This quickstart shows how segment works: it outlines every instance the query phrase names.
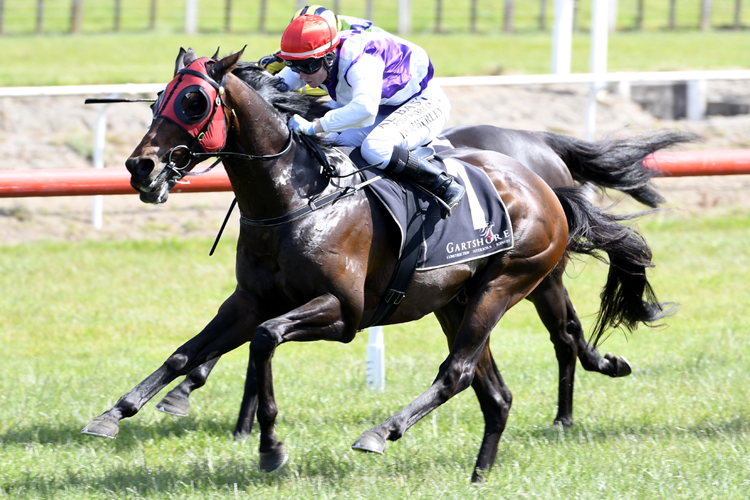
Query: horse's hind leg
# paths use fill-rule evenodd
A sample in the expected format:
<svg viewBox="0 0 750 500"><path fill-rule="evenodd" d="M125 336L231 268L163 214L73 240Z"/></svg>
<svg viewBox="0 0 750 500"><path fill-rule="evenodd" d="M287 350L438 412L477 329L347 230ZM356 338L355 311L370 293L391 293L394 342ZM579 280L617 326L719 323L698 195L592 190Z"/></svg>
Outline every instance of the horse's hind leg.
<svg viewBox="0 0 750 500"><path fill-rule="evenodd" d="M479 482L489 472L495 461L500 440L506 425L512 398L510 391L504 382L498 370L487 342L478 361L472 385L478 399L485 420L485 430L472 477L472 482ZM440 322L448 341L449 348L451 348L459 325L465 309L455 300L435 313Z"/></svg>
<svg viewBox="0 0 750 500"><path fill-rule="evenodd" d="M573 402L574 380L578 345L575 338L567 330L568 323L567 319L568 305L572 308L563 285L561 274L555 271L544 279L539 285L527 298L532 301L540 318L550 334L550 339L553 343L558 364L558 411L553 423L569 427L573 425Z"/></svg>
<svg viewBox="0 0 750 500"><path fill-rule="evenodd" d="M225 301L212 321L197 335L177 349L166 361L163 365L126 394L120 398L114 406L95 419L84 429L83 433L113 438L117 435L119 428L118 424L121 419L133 416L155 395L177 377L184 375L205 362L232 350L251 339L257 321L255 301L241 291L237 291Z"/></svg>
<svg viewBox="0 0 750 500"><path fill-rule="evenodd" d="M540 318L550 334L550 339L554 346L559 368L558 395L558 412L553 423L567 427L573 426L573 401L576 358L580 359L585 370L597 372L614 377L624 376L630 374L630 366L625 358L608 354L603 357L586 340L582 326L566 289L563 284L561 274L552 273L528 297L533 303Z"/></svg>
<svg viewBox="0 0 750 500"><path fill-rule="evenodd" d="M590 345L586 339L583 328L572 303L568 295L567 289L565 289L566 304L568 321L567 319L566 331L575 338L578 346L578 356L584 369L588 371L592 371L613 377L623 377L631 374L632 370L631 366L624 356L618 356L608 353L602 357L597 349Z"/></svg>
<svg viewBox="0 0 750 500"><path fill-rule="evenodd" d="M209 375L220 358L217 357L201 365L190 372L181 383L169 392L155 407L159 410L177 416L187 416L190 406L189 396L192 392L205 384ZM237 422L233 434L236 439L240 439L250 435L253 427L257 405L257 390L255 380L255 371L251 355L250 357L245 384L244 393Z"/></svg>
<svg viewBox="0 0 750 500"><path fill-rule="evenodd" d="M490 333L507 309L522 299L542 278L537 276L536 282L530 275L514 277L502 276L481 289L474 291L456 333L449 355L441 365L435 379L430 387L402 410L388 419L382 424L364 432L351 447L358 450L383 453L386 440L395 441L422 418L473 383L487 420L489 434L483 441L473 479L478 482L494 461L498 442L504 429L511 402L510 393L491 361L487 344ZM482 370L478 372L481 363Z"/></svg>
<svg viewBox="0 0 750 500"><path fill-rule="evenodd" d="M241 439L250 435L254 424L258 403L258 396L256 380L256 373L254 364L252 351L250 351L250 358L248 364L243 397L237 422L233 434L236 439Z"/></svg>
<svg viewBox="0 0 750 500"><path fill-rule="evenodd" d="M189 411L190 405L189 397L192 391L201 387L205 384L210 373L220 358L217 357L199 366L191 371L180 384L170 391L165 396L156 406L157 409L166 413L177 416L187 416Z"/></svg>

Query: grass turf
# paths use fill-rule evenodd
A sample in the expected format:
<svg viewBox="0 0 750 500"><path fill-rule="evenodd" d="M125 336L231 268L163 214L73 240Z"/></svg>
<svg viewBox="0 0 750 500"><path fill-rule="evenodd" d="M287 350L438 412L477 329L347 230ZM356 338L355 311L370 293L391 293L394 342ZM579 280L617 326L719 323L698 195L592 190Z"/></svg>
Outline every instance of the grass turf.
<svg viewBox="0 0 750 500"><path fill-rule="evenodd" d="M220 46L220 54L238 51L247 44L243 59L251 62L278 49L279 36L211 33L192 36L173 34L143 33L30 36L0 36L0 51L3 55L3 64L0 73L0 86L24 86L167 82L171 79L176 55L180 46L193 47L199 55L211 56ZM750 51L746 50L748 35L742 32L717 31L708 33L688 32L673 32L618 33L610 36L608 65L609 71L650 71L700 69L736 69L750 67ZM433 61L437 76L479 75L524 73L529 74L549 73L551 62L551 38L549 34L527 33L507 35L415 35L408 38L426 48ZM589 61L589 37L578 33L573 39L572 72L587 72Z"/></svg>
<svg viewBox="0 0 750 500"><path fill-rule="evenodd" d="M397 411L430 385L447 348L434 318L386 329L387 386L384 393L369 392L364 382L366 334L347 345L312 343L283 345L273 360L279 411L277 430L292 454L283 472L266 476L257 470L257 432L247 441L237 442L230 437L242 391L248 349L244 347L222 359L205 388L194 394L190 417L179 419L153 410L159 395L136 416L122 422L120 435L113 441L81 435L79 430L154 369L182 342L199 331L234 287L232 245L221 245L213 258L204 257L211 242L203 240L113 243L54 243L0 247L0 341L5 359L0 377L0 497L15 498L406 498L747 498L750 493L749 353L750 251L748 215L690 220L657 215L640 224L654 251L653 283L661 299L681 303L679 312L660 330L639 329L628 338L616 333L602 347L627 356L635 368L630 378L612 379L578 370L574 428L566 432L550 426L555 410L556 365L552 347L530 305L524 302L509 312L492 335L492 346L500 369L515 397L495 467L485 485L470 486L469 478L482 434L482 418L473 393L467 390L422 420L399 441L388 443L384 457L356 453L349 447L358 434ZM568 287L585 325L590 325L606 270L596 262L585 261L569 267Z"/></svg>

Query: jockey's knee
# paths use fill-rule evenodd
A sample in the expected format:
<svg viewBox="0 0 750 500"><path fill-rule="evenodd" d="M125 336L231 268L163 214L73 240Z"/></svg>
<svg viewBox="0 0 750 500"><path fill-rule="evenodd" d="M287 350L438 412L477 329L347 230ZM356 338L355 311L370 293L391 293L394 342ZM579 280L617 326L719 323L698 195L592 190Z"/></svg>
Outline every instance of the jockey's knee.
<svg viewBox="0 0 750 500"><path fill-rule="evenodd" d="M396 145L393 141L382 138L374 137L369 137L362 142L361 151L361 156L371 165L377 165L382 169L390 161L394 146Z"/></svg>

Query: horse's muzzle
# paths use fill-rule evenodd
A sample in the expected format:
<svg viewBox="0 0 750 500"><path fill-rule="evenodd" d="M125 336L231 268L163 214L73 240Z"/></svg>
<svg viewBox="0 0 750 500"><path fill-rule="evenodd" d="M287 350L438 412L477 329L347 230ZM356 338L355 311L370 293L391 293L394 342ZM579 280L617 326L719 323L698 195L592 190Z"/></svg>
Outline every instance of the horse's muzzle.
<svg viewBox="0 0 750 500"><path fill-rule="evenodd" d="M126 160L126 166L131 175L130 185L139 192L142 201L148 203L164 203L167 199L169 190L174 183L170 183L169 176L170 169L164 168L156 173L156 162L151 156L143 156L139 157L131 157Z"/></svg>
<svg viewBox="0 0 750 500"><path fill-rule="evenodd" d="M148 192L140 191L139 189L139 196L141 201L145 203L154 204L162 204L166 202L168 198L170 190L173 184L169 182L162 182L160 189Z"/></svg>

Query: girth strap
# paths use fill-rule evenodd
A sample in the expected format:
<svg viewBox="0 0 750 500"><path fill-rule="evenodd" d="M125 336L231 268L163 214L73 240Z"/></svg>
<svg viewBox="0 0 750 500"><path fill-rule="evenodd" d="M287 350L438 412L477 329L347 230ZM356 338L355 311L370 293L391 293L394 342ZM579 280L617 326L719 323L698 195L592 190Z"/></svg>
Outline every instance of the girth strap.
<svg viewBox="0 0 750 500"><path fill-rule="evenodd" d="M383 323L393 314L405 296L406 292L415 272L422 244L422 233L423 219L418 199L412 189L406 189L407 226L404 250L396 264L385 294L376 312L367 324L360 325L360 330Z"/></svg>

